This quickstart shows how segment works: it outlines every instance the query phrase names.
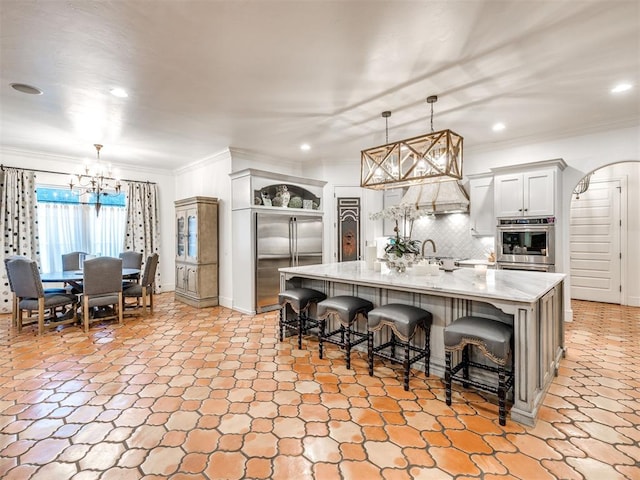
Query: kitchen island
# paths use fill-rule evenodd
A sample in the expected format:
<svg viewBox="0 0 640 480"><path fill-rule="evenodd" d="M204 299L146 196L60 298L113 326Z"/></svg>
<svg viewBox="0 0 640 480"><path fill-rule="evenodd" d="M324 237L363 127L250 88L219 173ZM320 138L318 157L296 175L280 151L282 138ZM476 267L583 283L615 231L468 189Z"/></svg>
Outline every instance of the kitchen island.
<svg viewBox="0 0 640 480"><path fill-rule="evenodd" d="M296 267L280 268L280 290L295 286L304 286L322 291L329 296L354 295L372 301L375 307L391 303L401 303L418 306L431 312L433 316L430 369L433 374L444 376L445 357L442 330L455 319L465 315L475 315L495 319L514 326L514 345L515 377L513 405L510 411L512 420L534 426L537 413L547 389L556 373L560 359L564 353L563 296L564 274L501 270L490 270L480 275L473 269L463 268L433 276L413 274L411 268L400 274L383 267L380 272L368 269L365 262L357 261ZM486 381L480 371L478 378ZM473 360L481 361L480 357Z"/></svg>

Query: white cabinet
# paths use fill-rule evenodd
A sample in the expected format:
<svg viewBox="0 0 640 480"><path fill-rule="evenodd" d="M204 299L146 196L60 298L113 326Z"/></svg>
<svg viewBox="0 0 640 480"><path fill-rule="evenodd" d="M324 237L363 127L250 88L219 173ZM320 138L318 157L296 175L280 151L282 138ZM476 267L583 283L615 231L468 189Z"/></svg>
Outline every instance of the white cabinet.
<svg viewBox="0 0 640 480"><path fill-rule="evenodd" d="M218 199L206 197L193 197L175 202L176 233L175 298L183 302L196 307L218 306Z"/></svg>
<svg viewBox="0 0 640 480"><path fill-rule="evenodd" d="M555 215L556 182L556 169L544 169L513 173L495 175L495 216L499 218L524 216L525 217L550 216Z"/></svg>
<svg viewBox="0 0 640 480"><path fill-rule="evenodd" d="M479 175L470 177L469 187L470 195L470 227L472 235L481 236L495 236L496 218L494 214L494 180L493 175Z"/></svg>

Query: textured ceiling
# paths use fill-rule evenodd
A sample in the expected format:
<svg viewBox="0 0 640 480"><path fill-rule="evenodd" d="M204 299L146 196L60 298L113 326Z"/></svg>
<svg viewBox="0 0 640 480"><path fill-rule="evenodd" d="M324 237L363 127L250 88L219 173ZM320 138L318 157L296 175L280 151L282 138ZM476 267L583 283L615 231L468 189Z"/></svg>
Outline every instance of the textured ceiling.
<svg viewBox="0 0 640 480"><path fill-rule="evenodd" d="M640 2L636 1L386 1L306 1L176 0L170 1L0 0L0 145L6 148L49 153L77 158L94 156L93 143L104 143L102 158L116 164L136 164L142 167L176 168L232 147L288 160L359 160L359 151L385 141L383 110L391 110L389 140L398 140L430 131L427 95L436 94L434 129L450 128L465 137L465 148L489 148L502 142L521 143L639 123L640 113ZM10 88L11 82L29 83L45 91L41 96L25 95ZM623 95L610 95L609 89L622 80L636 87ZM127 100L111 96L108 91L117 85L130 92ZM491 125L500 120L508 127L500 133L491 132ZM311 143L311 152L300 152L300 143Z"/></svg>

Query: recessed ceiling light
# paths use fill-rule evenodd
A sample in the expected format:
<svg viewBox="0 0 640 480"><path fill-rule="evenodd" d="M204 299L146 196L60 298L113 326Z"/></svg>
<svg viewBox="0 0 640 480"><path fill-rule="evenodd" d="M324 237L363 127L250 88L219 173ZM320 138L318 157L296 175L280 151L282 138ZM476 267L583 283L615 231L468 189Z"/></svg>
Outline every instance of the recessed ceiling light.
<svg viewBox="0 0 640 480"><path fill-rule="evenodd" d="M19 83L11 83L10 86L16 90L22 93L34 95L42 95L43 91L33 86L25 84Z"/></svg>
<svg viewBox="0 0 640 480"><path fill-rule="evenodd" d="M305 143L300 145L300 149L303 151L308 151L312 148L311 147L309 144Z"/></svg>
<svg viewBox="0 0 640 480"><path fill-rule="evenodd" d="M121 98L125 98L128 97L128 93L122 88L114 88L110 90L110 93L114 96Z"/></svg>
<svg viewBox="0 0 640 480"><path fill-rule="evenodd" d="M492 127L492 130L496 132L504 130L506 127L504 123L500 122L497 122L499 123L495 123Z"/></svg>
<svg viewBox="0 0 640 480"><path fill-rule="evenodd" d="M620 83L611 89L611 93L621 93L630 90L632 87L632 85L628 83Z"/></svg>

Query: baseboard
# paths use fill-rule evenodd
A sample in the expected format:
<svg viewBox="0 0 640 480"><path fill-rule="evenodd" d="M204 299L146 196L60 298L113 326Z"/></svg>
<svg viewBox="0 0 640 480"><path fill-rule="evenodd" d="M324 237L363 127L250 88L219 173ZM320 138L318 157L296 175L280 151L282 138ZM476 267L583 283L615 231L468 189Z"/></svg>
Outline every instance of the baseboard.
<svg viewBox="0 0 640 480"><path fill-rule="evenodd" d="M219 305L228 308L233 309L232 307L233 303L233 299L228 297L222 297L220 296L218 297L219 301Z"/></svg>
<svg viewBox="0 0 640 480"><path fill-rule="evenodd" d="M235 311L237 311L241 313L250 315L254 315L257 313L254 311L249 310L235 306L228 307Z"/></svg>
<svg viewBox="0 0 640 480"><path fill-rule="evenodd" d="M565 309L564 314L564 322L572 322L573 320L573 310L571 309Z"/></svg>
<svg viewBox="0 0 640 480"><path fill-rule="evenodd" d="M640 307L640 297L634 296L629 296L628 299L628 306Z"/></svg>

